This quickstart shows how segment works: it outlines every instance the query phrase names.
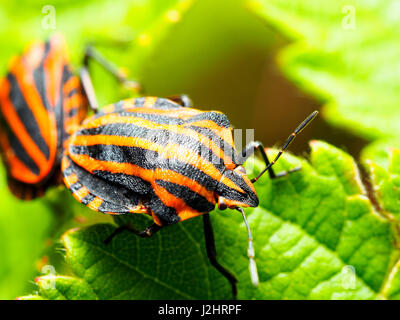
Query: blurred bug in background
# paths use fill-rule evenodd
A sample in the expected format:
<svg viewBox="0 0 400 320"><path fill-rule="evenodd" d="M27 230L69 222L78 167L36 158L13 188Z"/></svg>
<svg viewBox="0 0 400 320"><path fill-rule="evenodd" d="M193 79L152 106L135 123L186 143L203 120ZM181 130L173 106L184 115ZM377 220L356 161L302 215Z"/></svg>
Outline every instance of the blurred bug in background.
<svg viewBox="0 0 400 320"><path fill-rule="evenodd" d="M9 73L0 81L0 146L3 160L7 169L8 185L13 194L22 199L28 200L42 195L49 186L60 183L60 165L63 147L69 136L86 116L87 110L87 101L83 93L79 77L73 75L68 59L68 54L63 36L55 35L47 43L38 42L32 43L22 55L12 59L9 66Z"/></svg>
<svg viewBox="0 0 400 320"><path fill-rule="evenodd" d="M93 101L92 86L88 79L88 65L91 57L113 73L117 79L133 89L137 88L137 83L127 79L110 65L92 49L88 46L84 57L83 66L80 71L80 76L74 75L69 64L69 58L65 38L60 34L55 34L46 42L34 42L26 48L25 52L20 56L15 57L10 61L8 74L0 82L0 147L2 158L7 170L8 185L13 194L21 199L29 200L43 195L48 187L62 183L60 172L60 166L63 150L69 137L79 126L82 121L87 115L89 104L94 110L98 109L97 102Z"/></svg>

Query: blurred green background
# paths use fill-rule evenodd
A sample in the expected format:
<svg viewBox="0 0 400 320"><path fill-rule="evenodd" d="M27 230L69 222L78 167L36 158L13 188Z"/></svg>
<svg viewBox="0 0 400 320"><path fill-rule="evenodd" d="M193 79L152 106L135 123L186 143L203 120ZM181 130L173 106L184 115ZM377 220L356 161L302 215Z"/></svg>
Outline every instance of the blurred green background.
<svg viewBox="0 0 400 320"><path fill-rule="evenodd" d="M47 38L52 32L61 32L66 36L73 65L77 69L81 62L85 43L94 41L103 54L120 66L126 67L131 77L142 82L146 95L165 96L181 93L189 94L197 108L221 110L226 113L234 127L244 129L255 129L255 137L267 146L280 145L298 124L312 111L319 108L321 104L300 91L282 75L276 63L276 53L289 42L276 31L248 10L244 0L217 1L213 0L183 1L172 0L88 1L54 0L50 2L34 0L10 1L0 0L0 72L4 76L10 58L19 53L29 41ZM90 223L106 218L97 213L87 211L73 201L69 193L59 190L51 190L45 198L26 204L14 199L7 190L4 173L2 171L0 186L0 298L9 299L32 291L33 286L30 282L46 262L45 256L55 245L46 240L72 226L81 223ZM307 141L311 139L322 139L357 155L366 142L340 129L331 127L319 118L295 141L290 150L298 154L307 154L308 148ZM92 68L96 90L101 106L132 95L120 88L102 69ZM43 21L49 12L42 12L44 6L50 4L55 10L55 29L43 29ZM61 253L49 259L61 260ZM72 214L79 217L67 223Z"/></svg>

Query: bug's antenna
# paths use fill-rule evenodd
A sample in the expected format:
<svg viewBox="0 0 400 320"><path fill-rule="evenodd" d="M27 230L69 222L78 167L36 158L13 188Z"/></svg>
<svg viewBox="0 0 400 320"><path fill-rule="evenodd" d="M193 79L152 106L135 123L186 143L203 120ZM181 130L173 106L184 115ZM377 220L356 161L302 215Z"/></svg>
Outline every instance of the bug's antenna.
<svg viewBox="0 0 400 320"><path fill-rule="evenodd" d="M316 117L319 111L315 111L307 117L294 131L289 137L273 161L267 165L265 169L256 177L251 180L252 183L256 182L266 171L273 166L283 153L288 147L298 134Z"/></svg>
<svg viewBox="0 0 400 320"><path fill-rule="evenodd" d="M259 284L259 280L256 263L254 259L255 253L253 245L252 237L250 228L248 223L243 209L237 206L236 210L238 210L242 215L246 226L248 231L248 249L249 265L249 269L252 282L254 286L258 286Z"/></svg>

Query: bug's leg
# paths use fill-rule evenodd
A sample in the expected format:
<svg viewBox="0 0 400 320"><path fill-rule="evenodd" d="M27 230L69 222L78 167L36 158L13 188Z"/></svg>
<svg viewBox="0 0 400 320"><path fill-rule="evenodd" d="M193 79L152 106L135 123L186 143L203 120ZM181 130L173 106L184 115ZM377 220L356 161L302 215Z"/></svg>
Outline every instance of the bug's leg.
<svg viewBox="0 0 400 320"><path fill-rule="evenodd" d="M140 232L130 225L126 225L120 226L114 230L114 231L104 242L105 244L109 244L113 238L119 234L124 231L128 231L134 234L143 238L149 238L161 229L162 227L156 224L154 224Z"/></svg>
<svg viewBox="0 0 400 320"><path fill-rule="evenodd" d="M265 149L261 142L256 141L252 141L254 142L251 142L242 150L241 155L241 160L242 164L244 162L257 150L260 152L267 167L269 166L268 170L269 175L271 179L273 179L285 176L293 172L295 172L301 169L302 168L298 167L288 171L284 171L277 173L275 173L273 169L270 165L271 162L270 162L268 157L265 151Z"/></svg>
<svg viewBox="0 0 400 320"><path fill-rule="evenodd" d="M182 95L176 95L167 97L167 99L171 100L179 104L184 107L192 107L193 105L192 101L189 97L189 96L185 94L180 94Z"/></svg>
<svg viewBox="0 0 400 320"><path fill-rule="evenodd" d="M92 82L89 73L89 61L92 60L99 64L101 66L115 78L119 82L125 87L134 91L139 92L142 90L141 85L137 82L128 78L121 69L118 68L97 51L92 45L88 45L85 50L83 66L81 69L80 74L85 92L87 95L91 109L97 112L98 106Z"/></svg>
<svg viewBox="0 0 400 320"><path fill-rule="evenodd" d="M129 89L131 89L135 91L140 92L142 88L138 82L127 77L123 71L123 70L114 65L113 63L108 60L98 51L91 45L88 45L85 50L84 65L88 66L89 61L92 60L99 64L101 66L115 78L119 82L124 86Z"/></svg>
<svg viewBox="0 0 400 320"><path fill-rule="evenodd" d="M80 76L83 89L88 101L90 109L94 111L94 113L97 113L99 109L97 100L96 96L92 82L88 69L88 65L84 65L80 70Z"/></svg>
<svg viewBox="0 0 400 320"><path fill-rule="evenodd" d="M229 281L232 287L232 291L234 299L238 298L237 297L237 284L236 286L237 281L236 277L227 269L220 264L219 263L216 258L216 250L213 230L209 214L204 214L203 217L205 239L207 255L212 265Z"/></svg>

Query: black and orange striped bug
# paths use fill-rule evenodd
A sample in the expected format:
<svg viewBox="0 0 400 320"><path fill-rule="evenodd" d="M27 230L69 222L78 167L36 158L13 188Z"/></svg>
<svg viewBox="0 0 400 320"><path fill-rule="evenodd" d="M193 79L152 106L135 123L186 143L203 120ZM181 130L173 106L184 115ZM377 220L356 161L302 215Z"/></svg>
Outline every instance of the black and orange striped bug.
<svg viewBox="0 0 400 320"><path fill-rule="evenodd" d="M93 102L91 92L91 84L88 80L88 65L91 58L110 71L126 86L135 90L140 87L137 83L126 78L123 74L115 72L112 66L88 46L85 52L83 66L80 71L80 76L74 75L69 62L69 57L65 40L61 34L55 34L46 42L32 42L21 55L10 60L8 74L0 80L0 150L7 172L8 185L11 192L20 199L29 200L43 195L48 187L62 183L62 178L60 167L63 151L69 136L76 130L87 115L88 106L97 111L97 105Z"/></svg>
<svg viewBox="0 0 400 320"><path fill-rule="evenodd" d="M233 139L232 128L228 119L223 113L216 111L203 111L192 108L187 96L175 100L153 97L146 97L123 100L105 107L93 116L85 120L80 128L71 137L62 162L65 185L70 189L77 200L94 210L115 215L135 213L142 213L152 216L154 223L141 232L129 225L118 227L106 241L108 243L120 232L127 230L141 237L150 237L164 227L198 216L203 216L207 254L212 265L231 283L233 296L237 295L236 277L217 261L214 237L209 214L217 204L220 209L230 208L241 212L248 231L248 255L250 263L250 272L253 284L258 285L258 277L251 233L243 208L258 206L259 202L253 183L268 171L271 178L278 178L296 170L275 174L272 167L295 137L318 113L314 111L291 135L274 160L271 163L261 143L254 142L249 144L239 155L236 151ZM267 166L258 176L250 181L242 164L256 149L260 151Z"/></svg>
<svg viewBox="0 0 400 320"><path fill-rule="evenodd" d="M23 54L12 59L9 66L9 73L0 81L0 148L7 171L9 189L18 197L26 200L41 196L48 187L54 184L61 183L60 166L64 144L71 133L75 131L80 123L86 116L88 104L83 92L79 77L73 75L70 65L64 37L56 35L46 42L35 42L28 46Z"/></svg>

